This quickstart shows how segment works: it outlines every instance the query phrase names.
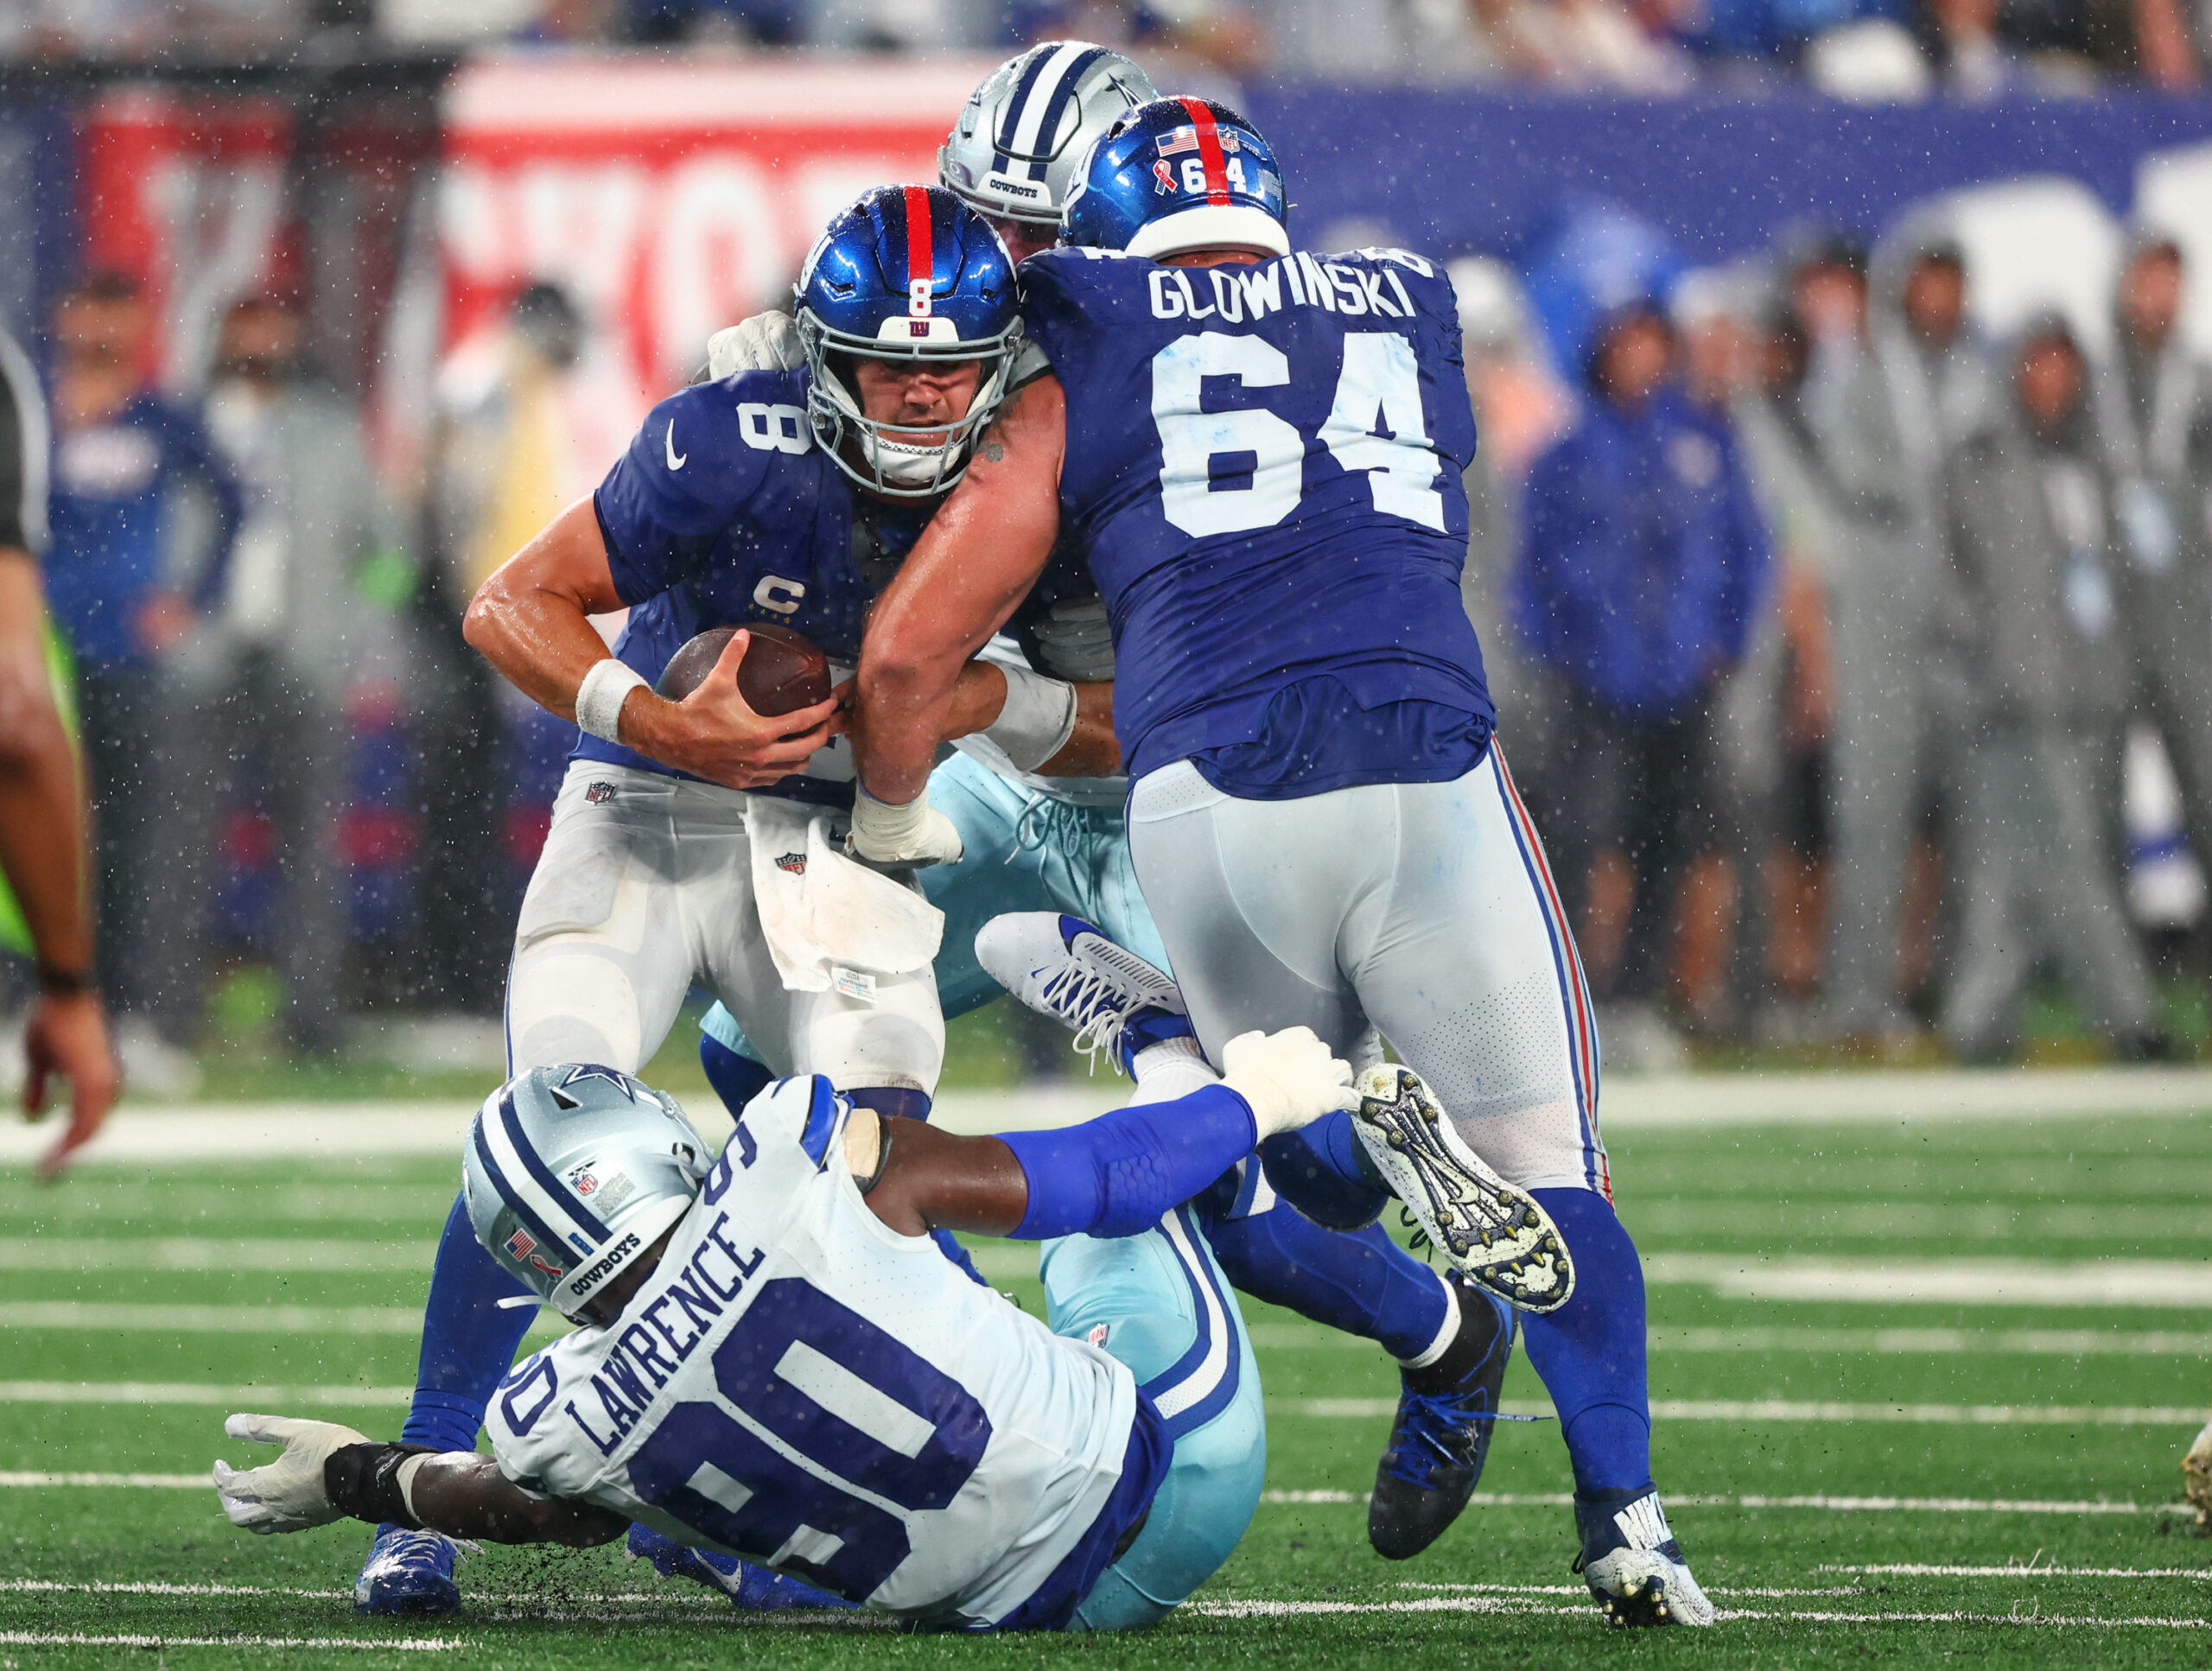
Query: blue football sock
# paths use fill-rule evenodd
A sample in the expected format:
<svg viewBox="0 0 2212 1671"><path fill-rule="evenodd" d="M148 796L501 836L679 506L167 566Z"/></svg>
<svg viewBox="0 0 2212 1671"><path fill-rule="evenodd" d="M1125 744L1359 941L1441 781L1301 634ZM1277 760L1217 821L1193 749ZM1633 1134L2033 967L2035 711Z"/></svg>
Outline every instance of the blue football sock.
<svg viewBox="0 0 2212 1671"><path fill-rule="evenodd" d="M489 1400L507 1372L537 1313L536 1306L500 1308L500 1299L531 1292L495 1262L476 1241L464 1202L457 1199L442 1233L434 1264L426 1309L416 1391L401 1435L402 1441L452 1451L474 1450Z"/></svg>
<svg viewBox="0 0 2212 1671"><path fill-rule="evenodd" d="M1236 1217L1212 1212L1201 1217L1206 1237L1224 1274L1236 1290L1348 1334L1374 1340L1396 1359L1416 1358L1434 1345L1449 1311L1443 1280L1373 1225L1357 1232L1338 1232L1319 1226L1284 1200L1262 1213Z"/></svg>
<svg viewBox="0 0 2212 1671"><path fill-rule="evenodd" d="M1268 1182L1278 1194L1313 1222L1333 1230L1356 1230L1372 1224L1390 1197L1363 1151L1349 1115L1340 1111L1330 1114L1297 1131L1280 1134L1259 1146Z"/></svg>
<svg viewBox="0 0 2212 1671"><path fill-rule="evenodd" d="M741 1111L748 1102L773 1080L769 1068L752 1058L736 1053L711 1035L702 1032L700 1042L700 1059L708 1080L733 1117Z"/></svg>
<svg viewBox="0 0 2212 1671"><path fill-rule="evenodd" d="M1522 1321L1528 1356L1554 1401L1580 1495L1647 1489L1651 1483L1643 1280L1637 1253L1609 1202L1594 1191L1567 1188L1533 1191L1557 1223L1573 1260L1577 1286L1567 1305L1548 1315L1523 1314Z"/></svg>

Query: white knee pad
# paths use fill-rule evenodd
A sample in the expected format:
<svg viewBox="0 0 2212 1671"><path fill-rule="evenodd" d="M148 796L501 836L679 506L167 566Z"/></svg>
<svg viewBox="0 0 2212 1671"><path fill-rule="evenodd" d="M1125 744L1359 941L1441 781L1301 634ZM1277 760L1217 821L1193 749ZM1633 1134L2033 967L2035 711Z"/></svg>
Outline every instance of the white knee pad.
<svg viewBox="0 0 2212 1671"><path fill-rule="evenodd" d="M622 960L601 949L563 937L552 937L518 954L509 981L507 1025L512 1072L562 1062L595 1062L632 1074L643 1065L645 1045L639 1005L632 980Z"/></svg>

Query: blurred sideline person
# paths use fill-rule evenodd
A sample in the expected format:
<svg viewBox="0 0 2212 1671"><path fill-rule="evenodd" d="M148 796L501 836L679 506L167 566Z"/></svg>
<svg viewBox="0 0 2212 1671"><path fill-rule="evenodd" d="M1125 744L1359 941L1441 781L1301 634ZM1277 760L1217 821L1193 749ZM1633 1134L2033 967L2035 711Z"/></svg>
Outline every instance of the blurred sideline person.
<svg viewBox="0 0 2212 1671"><path fill-rule="evenodd" d="M2113 481L2094 435L2087 361L2067 326L2055 318L2030 325L2014 353L2012 421L1967 445L1950 472L1948 636L1967 672L1973 706L1964 766L1964 918L1956 971L1942 1017L1947 1040L1966 1058L1986 1061L2009 1050L2016 1036L2016 1003L2041 956L2057 962L2093 1027L2127 1058L2166 1054L2150 977L2122 904L2115 837L2120 776L2120 727L2130 683L2130 652L2112 574L2120 540Z"/></svg>
<svg viewBox="0 0 2212 1671"><path fill-rule="evenodd" d="M570 379L581 351L584 322L566 292L552 283L532 283L515 298L499 341L443 376L429 452L429 476L423 513L425 555L413 617L426 674L416 730L424 811L419 942L425 998L446 1013L495 1020L499 1012L512 924L502 815L507 802L501 749L529 699L498 677L466 643L461 625L466 605L498 567L579 493L588 491L569 424Z"/></svg>
<svg viewBox="0 0 2212 1671"><path fill-rule="evenodd" d="M1515 601L1526 642L1560 679L1565 696L1559 765L1562 862L1598 1001L1618 1007L1624 1048L1649 1055L1669 1046L1658 1009L1679 945L1678 924L1707 912L1732 912L1735 806L1719 757L1714 712L1723 680L1741 658L1770 569L1767 539L1732 435L1689 403L1675 382L1675 334L1649 299L1618 308L1592 335L1585 410L1574 430L1538 460L1530 474ZM1681 994L1694 1014L1719 998L1711 987Z"/></svg>
<svg viewBox="0 0 2212 1671"><path fill-rule="evenodd" d="M2097 429L2114 480L2118 594L2132 654L2133 709L2158 731L2180 790L2185 833L2200 861L2212 855L2212 528L2208 527L2207 491L2212 488L2212 377L2179 328L2186 276L2181 249L2168 238L2139 238L2121 271L2114 297L2116 348L2094 374L2094 406Z"/></svg>
<svg viewBox="0 0 2212 1671"><path fill-rule="evenodd" d="M1759 739L1771 752L1763 763L1764 848L1757 853L1764 886L1768 931L1764 956L1774 994L1760 1025L1778 1040L1795 1037L1821 983L1831 855L1830 781L1835 669L1829 608L1830 578L1849 533L1848 513L1826 471L1805 410L1811 342L1793 309L1771 308L1755 332L1754 377L1732 405L1746 462L1776 551L1777 663L1754 698L1761 702Z"/></svg>
<svg viewBox="0 0 2212 1671"><path fill-rule="evenodd" d="M1931 714L1926 683L1926 646L1937 574L1932 478L1918 461L1941 459L1939 437L1913 431L1902 415L1895 378L1873 330L1866 256L1857 244L1835 237L1818 245L1789 276L1791 307L1810 341L1811 362L1799 395L1817 461L1838 511L1827 575L1836 678L1828 807L1834 827L1823 1028L1830 1036L1901 1039L1915 1031L1898 992L1898 928L1910 828L1926 767Z"/></svg>
<svg viewBox="0 0 2212 1671"><path fill-rule="evenodd" d="M58 345L49 547L43 556L50 604L77 659L79 712L92 818L99 956L119 1018L117 1041L133 1082L147 1090L181 1092L197 1082L197 1068L158 1011L162 938L172 931L151 902L164 897L170 855L161 824L162 757L180 740L172 659L203 615L223 596L241 504L235 477L212 448L198 416L149 391L143 376L146 310L134 282L117 275L96 275L61 296L54 315Z"/></svg>
<svg viewBox="0 0 2212 1671"><path fill-rule="evenodd" d="M46 541L48 433L35 370L14 340L0 334L0 868L14 928L35 961L37 990L24 1029L23 1107L27 1118L39 1117L55 1076L69 1081L70 1112L66 1129L40 1164L41 1176L54 1177L73 1152L96 1135L121 1085L96 972L86 804L79 759L63 711L64 657L57 649L47 612L37 557Z"/></svg>
<svg viewBox="0 0 2212 1671"><path fill-rule="evenodd" d="M275 926L276 965L283 982L281 1032L292 1051L330 1056L345 1042L342 982L349 931L340 843L352 739L345 698L371 643L392 629L391 612L367 596L378 562L397 562L389 521L353 406L302 363L302 320L290 301L263 295L233 303L221 326L205 416L213 444L242 487L242 517L221 591L174 655L172 683L183 721L164 758L165 848L171 855L157 1006L171 1037L189 1038L206 1013L205 970L213 925L217 821L242 793L262 804L274 827L282 886Z"/></svg>
<svg viewBox="0 0 2212 1671"><path fill-rule="evenodd" d="M957 832L959 855L918 873L922 890L946 917L934 969L944 1014L955 1017L998 996L1001 983L979 956L982 925L1012 912L1060 913L1071 958L1091 927L1155 968L1168 957L1136 876L1127 834L1128 785L1110 732L1116 656L1106 608L1077 538L1070 537L998 635L981 650L1039 718L1023 746L1014 728L1014 698L994 731L955 740L956 753L931 773L930 800ZM1206 1226L1211 1251L1238 1290L1382 1346L1401 1370L1401 1402L1370 1508L1370 1541L1391 1559L1415 1555L1452 1523L1478 1478L1512 1325L1502 1309L1452 1275L1440 1276L1372 1224L1347 1234L1319 1227L1263 1184ZM1013 58L987 76L957 117L938 157L942 184L990 223L1018 262L1054 245L1062 207L1092 142L1154 90L1138 65L1088 41L1047 41ZM718 1090L737 1107L769 1076L727 1010L717 1005L704 1019L702 1058ZM791 328L786 316L767 314L719 334L709 347L709 372L784 368ZM1097 750L1067 749L1058 773L1039 769L1047 753L1072 740L1077 727L1097 734ZM1065 1001L1094 1001L1090 963L1053 990ZM1211 1067L1192 1060L1185 1090L1211 1076ZM1174 1095L1173 1077L1160 1073L1150 1095Z"/></svg>

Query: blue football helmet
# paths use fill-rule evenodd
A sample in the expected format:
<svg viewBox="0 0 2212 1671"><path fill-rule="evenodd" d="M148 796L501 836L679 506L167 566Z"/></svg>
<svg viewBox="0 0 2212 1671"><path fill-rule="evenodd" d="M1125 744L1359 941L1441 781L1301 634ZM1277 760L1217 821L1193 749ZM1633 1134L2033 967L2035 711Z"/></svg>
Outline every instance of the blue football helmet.
<svg viewBox="0 0 2212 1671"><path fill-rule="evenodd" d="M928 498L950 490L964 472L970 447L1006 395L1007 372L1021 332L1011 262L1003 244L987 223L944 187L911 186L875 187L834 219L808 257L795 289L798 329L811 377L808 413L817 441L842 469L869 491L896 498ZM863 412L849 362L851 359L982 363L976 390L965 416L949 427L904 426L868 418Z"/></svg>
<svg viewBox="0 0 2212 1671"><path fill-rule="evenodd" d="M499 1265L565 1316L578 1322L594 1294L651 1246L691 1207L711 1164L710 1150L675 1099L613 1068L564 1063L520 1073L487 1097L474 1119L464 1152L463 1198L476 1238Z"/></svg>
<svg viewBox="0 0 2212 1671"><path fill-rule="evenodd" d="M1201 248L1237 248L1270 256L1287 256L1287 206L1281 169L1269 146L1244 118L1217 101L1169 96L1137 106L1121 117L1093 146L1065 203L1062 242L1154 258Z"/></svg>

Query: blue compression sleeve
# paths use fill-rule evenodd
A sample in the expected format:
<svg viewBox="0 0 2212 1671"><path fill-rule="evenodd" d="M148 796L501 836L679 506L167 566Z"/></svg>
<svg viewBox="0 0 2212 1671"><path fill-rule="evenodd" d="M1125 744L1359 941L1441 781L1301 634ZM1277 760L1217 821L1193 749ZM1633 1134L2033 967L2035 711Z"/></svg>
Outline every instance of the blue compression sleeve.
<svg viewBox="0 0 2212 1671"><path fill-rule="evenodd" d="M508 1370L536 1316L536 1306L499 1307L499 1299L530 1293L476 1242L464 1200L456 1200L441 1239L431 1275L416 1389L403 1431L403 1442L424 1444L451 1451L474 1450L488 1401Z"/></svg>
<svg viewBox="0 0 2212 1671"><path fill-rule="evenodd" d="M1243 1097L1224 1084L1214 1084L1173 1101L1124 1108L1080 1125L1055 1130L1003 1134L1028 1180L1028 1203L1023 1221L1011 1234L1018 1240L1041 1240L1075 1233L1116 1238L1149 1229L1167 1211L1196 1196L1252 1150L1257 1134L1251 1109Z"/></svg>

